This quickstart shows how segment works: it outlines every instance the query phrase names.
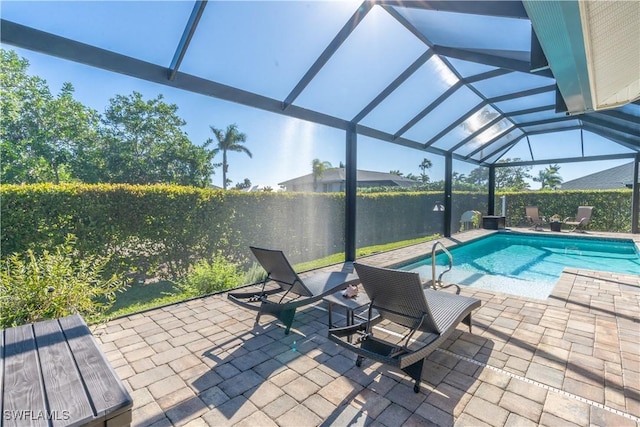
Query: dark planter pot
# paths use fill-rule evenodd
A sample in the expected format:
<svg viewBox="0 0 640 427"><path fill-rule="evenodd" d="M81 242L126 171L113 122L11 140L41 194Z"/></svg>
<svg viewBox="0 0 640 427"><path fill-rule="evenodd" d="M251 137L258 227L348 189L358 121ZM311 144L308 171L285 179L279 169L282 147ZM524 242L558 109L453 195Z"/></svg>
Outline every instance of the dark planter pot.
<svg viewBox="0 0 640 427"><path fill-rule="evenodd" d="M561 231L562 223L558 222L552 222L551 221L550 226L551 231L558 232L560 232Z"/></svg>

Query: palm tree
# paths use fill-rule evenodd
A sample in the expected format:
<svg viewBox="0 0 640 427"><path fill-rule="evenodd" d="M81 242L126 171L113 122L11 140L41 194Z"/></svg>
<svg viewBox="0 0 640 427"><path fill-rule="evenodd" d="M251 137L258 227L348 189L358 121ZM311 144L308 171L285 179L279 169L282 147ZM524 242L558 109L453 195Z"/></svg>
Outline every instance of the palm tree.
<svg viewBox="0 0 640 427"><path fill-rule="evenodd" d="M561 177L558 172L561 167L557 164L553 165L550 165L543 170L539 171L538 176L533 178L534 181L541 183L541 189L549 188L554 190L558 188L563 181Z"/></svg>
<svg viewBox="0 0 640 427"><path fill-rule="evenodd" d="M312 160L312 165L313 185L314 191L317 191L317 182L323 175L326 170L332 167L331 163L327 161L321 161L317 158Z"/></svg>
<svg viewBox="0 0 640 427"><path fill-rule="evenodd" d="M222 151L223 155L223 160L222 164L223 172L223 188L227 190L227 180L226 175L228 171L227 151L244 152L252 159L252 154L242 143L246 142L246 134L239 132L236 124L227 125L226 131L209 126L212 132L215 136L217 140L217 151Z"/></svg>
<svg viewBox="0 0 640 427"><path fill-rule="evenodd" d="M421 178L422 182L425 183L429 181L429 177L426 173L426 171L432 167L432 163L430 159L424 158L420 165L419 166L422 171Z"/></svg>

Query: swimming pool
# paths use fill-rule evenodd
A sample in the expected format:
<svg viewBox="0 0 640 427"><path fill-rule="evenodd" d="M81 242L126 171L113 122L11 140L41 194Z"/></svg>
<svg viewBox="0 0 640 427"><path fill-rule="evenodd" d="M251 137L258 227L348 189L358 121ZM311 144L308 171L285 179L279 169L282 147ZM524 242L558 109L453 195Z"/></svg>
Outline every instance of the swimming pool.
<svg viewBox="0 0 640 427"><path fill-rule="evenodd" d="M566 267L640 275L640 255L633 241L618 239L599 239L569 236L555 236L512 233L497 233L474 241L456 246L450 250L454 260L454 268L443 276L444 281L533 298L544 299L550 294L562 271ZM419 272L425 281L431 279L431 257L427 255L425 259L403 267L401 269ZM436 256L438 275L448 264L448 259L445 254L441 253Z"/></svg>

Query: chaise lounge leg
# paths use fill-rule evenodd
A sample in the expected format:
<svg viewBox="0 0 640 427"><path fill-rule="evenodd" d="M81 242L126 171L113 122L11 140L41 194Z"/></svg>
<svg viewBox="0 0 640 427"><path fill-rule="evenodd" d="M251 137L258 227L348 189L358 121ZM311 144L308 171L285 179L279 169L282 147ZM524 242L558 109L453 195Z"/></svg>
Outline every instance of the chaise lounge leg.
<svg viewBox="0 0 640 427"><path fill-rule="evenodd" d="M463 323L469 327L469 333L472 333L471 313L470 313L463 319L462 323Z"/></svg>
<svg viewBox="0 0 640 427"><path fill-rule="evenodd" d="M424 363L425 359L420 359L420 360L411 365L401 369L413 379L415 380L414 387L414 392L419 394L420 390L420 384L423 372Z"/></svg>
<svg viewBox="0 0 640 427"><path fill-rule="evenodd" d="M285 331L285 335L289 335L295 315L295 309L293 310L284 310L279 313L277 317L283 322L286 328Z"/></svg>

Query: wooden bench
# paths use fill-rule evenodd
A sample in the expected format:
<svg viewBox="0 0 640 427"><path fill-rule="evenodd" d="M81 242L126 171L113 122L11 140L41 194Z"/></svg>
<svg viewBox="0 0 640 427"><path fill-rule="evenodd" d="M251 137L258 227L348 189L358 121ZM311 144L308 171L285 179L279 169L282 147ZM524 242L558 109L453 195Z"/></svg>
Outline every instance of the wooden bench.
<svg viewBox="0 0 640 427"><path fill-rule="evenodd" d="M84 425L117 427L131 425L131 409L133 402L123 384L107 360L83 319L78 314L67 317L30 324L2 330L0 336L0 390L2 414L1 426L39 425L48 426Z"/></svg>

